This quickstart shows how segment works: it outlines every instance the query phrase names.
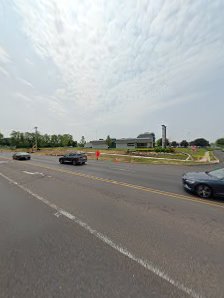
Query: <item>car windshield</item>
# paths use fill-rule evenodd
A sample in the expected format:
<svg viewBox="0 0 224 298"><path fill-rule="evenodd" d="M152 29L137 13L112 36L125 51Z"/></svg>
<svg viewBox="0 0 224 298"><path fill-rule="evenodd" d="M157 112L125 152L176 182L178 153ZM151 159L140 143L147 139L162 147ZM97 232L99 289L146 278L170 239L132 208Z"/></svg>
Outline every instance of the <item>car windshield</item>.
<svg viewBox="0 0 224 298"><path fill-rule="evenodd" d="M24 152L20 152L16 153L16 155L30 155L28 153Z"/></svg>
<svg viewBox="0 0 224 298"><path fill-rule="evenodd" d="M208 172L209 175L215 177L219 179L224 179L224 168L216 170L215 170Z"/></svg>

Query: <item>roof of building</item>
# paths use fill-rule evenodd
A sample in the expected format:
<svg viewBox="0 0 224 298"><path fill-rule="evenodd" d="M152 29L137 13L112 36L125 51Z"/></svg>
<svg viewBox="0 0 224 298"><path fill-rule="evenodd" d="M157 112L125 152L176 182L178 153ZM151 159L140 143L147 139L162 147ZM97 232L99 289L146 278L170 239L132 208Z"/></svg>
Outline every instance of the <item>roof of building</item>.
<svg viewBox="0 0 224 298"><path fill-rule="evenodd" d="M126 143L135 143L136 142L136 138L121 138L123 139L118 139L117 138L116 143L123 143L121 144Z"/></svg>
<svg viewBox="0 0 224 298"><path fill-rule="evenodd" d="M155 134L150 132L145 132L145 133L138 135L137 138L154 138L155 136Z"/></svg>
<svg viewBox="0 0 224 298"><path fill-rule="evenodd" d="M106 140L93 140L89 142L92 144L106 144Z"/></svg>
<svg viewBox="0 0 224 298"><path fill-rule="evenodd" d="M129 138L117 139L116 142L118 144L135 143L146 143L151 142L153 141L152 137L148 138Z"/></svg>
<svg viewBox="0 0 224 298"><path fill-rule="evenodd" d="M135 138L130 138L112 139L112 140L119 144L132 143L145 143L150 142L154 140L155 135L154 133L146 132L144 133L137 136L139 137ZM100 139L98 140L93 140L89 142L93 145L107 145L106 140Z"/></svg>

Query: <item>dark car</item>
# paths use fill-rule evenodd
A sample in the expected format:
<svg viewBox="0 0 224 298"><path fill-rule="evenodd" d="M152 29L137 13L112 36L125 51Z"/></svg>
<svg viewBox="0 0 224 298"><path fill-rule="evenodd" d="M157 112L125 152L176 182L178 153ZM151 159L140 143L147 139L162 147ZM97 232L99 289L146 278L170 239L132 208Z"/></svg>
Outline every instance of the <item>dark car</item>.
<svg viewBox="0 0 224 298"><path fill-rule="evenodd" d="M12 158L15 160L30 160L31 158L30 154L26 152L15 152L17 153L13 154Z"/></svg>
<svg viewBox="0 0 224 298"><path fill-rule="evenodd" d="M184 188L188 191L189 191L196 194L202 198L207 198L220 196L224 197L224 168L220 168L222 169L217 169L212 171L202 172L190 172L183 175L182 179Z"/></svg>
<svg viewBox="0 0 224 298"><path fill-rule="evenodd" d="M75 153L71 153L64 155L65 156L59 158L59 162L62 164L66 163L70 163L74 165L82 165L86 163L87 161L87 155L82 152L73 152Z"/></svg>

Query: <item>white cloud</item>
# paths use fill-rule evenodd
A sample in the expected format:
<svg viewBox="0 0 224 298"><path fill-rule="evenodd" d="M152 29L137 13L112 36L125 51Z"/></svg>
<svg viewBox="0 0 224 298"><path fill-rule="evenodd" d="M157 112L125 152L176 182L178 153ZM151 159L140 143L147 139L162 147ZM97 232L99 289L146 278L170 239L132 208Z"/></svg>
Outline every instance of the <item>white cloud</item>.
<svg viewBox="0 0 224 298"><path fill-rule="evenodd" d="M146 0L138 1L134 0L118 1L98 0L94 1L64 0L65 1L51 0L47 1L43 0L34 1L16 0L15 4L16 10L21 17L23 31L29 39L38 56L47 61L51 61L56 66L61 78L61 86L55 86L55 90L49 97L42 94L37 95L47 102L60 119L68 118L70 125L74 124L91 123L96 126L104 122L109 126L114 122L123 124L136 122L147 119L148 114L182 102L186 102L195 98L195 94L201 95L200 89L205 81L209 81L220 66L224 66L224 23L222 13L224 5L222 0L207 1L205 5L203 0L188 1L170 0ZM9 60L5 51L0 49L0 55Z"/></svg>
<svg viewBox="0 0 224 298"><path fill-rule="evenodd" d="M29 58L25 58L25 62L29 65L33 66L34 64Z"/></svg>
<svg viewBox="0 0 224 298"><path fill-rule="evenodd" d="M0 65L0 73L5 77L9 77L9 73L8 72L4 67Z"/></svg>
<svg viewBox="0 0 224 298"><path fill-rule="evenodd" d="M11 59L9 55L6 50L2 47L0 45L0 63L4 64L12 62L11 61Z"/></svg>
<svg viewBox="0 0 224 298"><path fill-rule="evenodd" d="M25 103L31 103L32 101L33 100L29 97L21 93L17 92L14 93L14 98L22 104Z"/></svg>
<svg viewBox="0 0 224 298"><path fill-rule="evenodd" d="M17 78L19 82L20 82L24 85L30 88L34 88L32 84L28 81L22 78Z"/></svg>
<svg viewBox="0 0 224 298"><path fill-rule="evenodd" d="M9 55L5 49L1 46L0 47L0 74L1 74L5 77L9 77L9 73L6 68L7 64L10 63L11 63L11 59Z"/></svg>

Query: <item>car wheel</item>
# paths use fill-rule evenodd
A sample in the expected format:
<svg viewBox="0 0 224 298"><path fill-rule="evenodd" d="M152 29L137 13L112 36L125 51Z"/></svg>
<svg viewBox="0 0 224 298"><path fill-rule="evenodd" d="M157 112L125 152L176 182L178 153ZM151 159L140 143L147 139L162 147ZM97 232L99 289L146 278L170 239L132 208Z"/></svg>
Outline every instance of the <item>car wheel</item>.
<svg viewBox="0 0 224 298"><path fill-rule="evenodd" d="M85 165L86 162L82 162L82 165Z"/></svg>
<svg viewBox="0 0 224 298"><path fill-rule="evenodd" d="M72 162L73 165L77 165L77 163L74 159Z"/></svg>
<svg viewBox="0 0 224 298"><path fill-rule="evenodd" d="M201 184L197 186L196 191L197 195L202 198L210 198L212 195L212 189L208 186L204 184Z"/></svg>
<svg viewBox="0 0 224 298"><path fill-rule="evenodd" d="M64 161L61 159L59 160L60 164L64 164Z"/></svg>

